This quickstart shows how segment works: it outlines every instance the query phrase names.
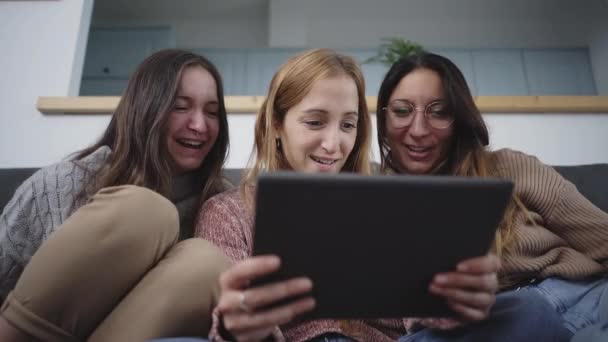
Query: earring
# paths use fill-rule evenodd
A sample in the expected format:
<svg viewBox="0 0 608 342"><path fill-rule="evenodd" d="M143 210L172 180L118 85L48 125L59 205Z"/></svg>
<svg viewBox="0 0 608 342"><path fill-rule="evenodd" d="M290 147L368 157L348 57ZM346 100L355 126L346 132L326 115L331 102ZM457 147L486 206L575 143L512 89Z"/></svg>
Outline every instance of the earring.
<svg viewBox="0 0 608 342"><path fill-rule="evenodd" d="M276 138L275 140L276 144L276 149L280 151L282 146L281 147L281 142L280 138Z"/></svg>

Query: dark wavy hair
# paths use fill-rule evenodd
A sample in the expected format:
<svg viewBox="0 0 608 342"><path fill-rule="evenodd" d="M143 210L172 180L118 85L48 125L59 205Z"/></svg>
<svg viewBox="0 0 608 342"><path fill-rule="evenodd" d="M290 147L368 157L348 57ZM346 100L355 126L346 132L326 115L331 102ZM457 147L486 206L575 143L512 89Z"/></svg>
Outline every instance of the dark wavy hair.
<svg viewBox="0 0 608 342"><path fill-rule="evenodd" d="M381 168L386 169L398 170L391 158L391 149L386 136L386 112L381 109L387 107L390 97L401 80L411 72L417 69L428 69L437 73L441 79L447 107L455 116L452 144L447 158L434 173L438 174L485 177L497 175L493 154L486 149L489 144L489 136L487 127L475 103L463 74L455 64L445 57L427 52L422 52L401 59L393 64L382 82L377 99L377 129L381 160ZM530 222L534 222L529 212L518 197L513 192L512 199L507 207L496 234L493 249L499 255L510 247L513 238L513 228L518 212L522 212Z"/></svg>
<svg viewBox="0 0 608 342"><path fill-rule="evenodd" d="M446 58L432 53L422 52L401 59L394 63L386 75L381 85L377 100L378 140L380 148L381 162L382 167L396 168L391 159L391 151L386 136L386 129L385 125L386 113L381 109L387 107L389 99L402 78L414 70L423 68L431 70L437 73L441 79L447 107L455 116L454 129L454 142L447 163L442 164L441 173L470 175L468 168L461 168L463 164L476 163L478 158L478 152L482 151L489 143L489 136L487 127L474 101L464 77L456 65Z"/></svg>

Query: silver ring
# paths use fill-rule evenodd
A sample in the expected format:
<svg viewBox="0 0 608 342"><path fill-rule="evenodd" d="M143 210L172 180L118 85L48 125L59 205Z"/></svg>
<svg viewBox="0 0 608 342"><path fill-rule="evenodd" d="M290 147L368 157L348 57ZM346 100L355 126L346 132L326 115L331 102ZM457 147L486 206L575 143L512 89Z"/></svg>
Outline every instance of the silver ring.
<svg viewBox="0 0 608 342"><path fill-rule="evenodd" d="M243 311L247 313L252 313L253 310L252 309L245 301L246 300L246 296L245 291L244 291L240 293L239 300L239 308Z"/></svg>

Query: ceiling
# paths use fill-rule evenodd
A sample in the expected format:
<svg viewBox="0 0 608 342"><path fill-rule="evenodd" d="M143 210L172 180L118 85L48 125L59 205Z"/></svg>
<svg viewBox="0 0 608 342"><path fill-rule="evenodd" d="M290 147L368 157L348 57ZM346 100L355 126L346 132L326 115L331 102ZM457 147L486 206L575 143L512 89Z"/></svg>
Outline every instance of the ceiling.
<svg viewBox="0 0 608 342"><path fill-rule="evenodd" d="M135 19L189 19L222 17L228 15L236 16L249 14L267 10L269 0L160 0L96 0L94 4L93 15L93 21L103 20L108 18Z"/></svg>

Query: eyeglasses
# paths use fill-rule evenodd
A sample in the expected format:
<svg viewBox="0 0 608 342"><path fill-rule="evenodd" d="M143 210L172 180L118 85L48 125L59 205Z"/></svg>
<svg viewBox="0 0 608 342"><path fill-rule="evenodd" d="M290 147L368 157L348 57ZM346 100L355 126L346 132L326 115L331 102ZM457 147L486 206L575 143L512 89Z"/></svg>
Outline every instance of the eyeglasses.
<svg viewBox="0 0 608 342"><path fill-rule="evenodd" d="M386 107L381 108L388 113L389 118L394 126L397 128L404 128L412 124L416 111L423 111L425 119L430 126L435 129L445 129L451 126L454 121L454 116L448 109L444 101L440 100L429 103L424 109L416 107L410 102L403 100L394 100Z"/></svg>

